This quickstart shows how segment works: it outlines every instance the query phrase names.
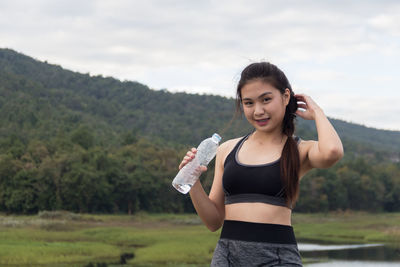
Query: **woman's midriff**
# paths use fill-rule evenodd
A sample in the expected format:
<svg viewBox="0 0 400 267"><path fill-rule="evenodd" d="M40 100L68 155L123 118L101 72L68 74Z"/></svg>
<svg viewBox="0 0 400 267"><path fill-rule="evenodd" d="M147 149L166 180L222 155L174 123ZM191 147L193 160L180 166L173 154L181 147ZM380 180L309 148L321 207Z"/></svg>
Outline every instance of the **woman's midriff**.
<svg viewBox="0 0 400 267"><path fill-rule="evenodd" d="M291 211L288 207L278 206L262 203L236 203L232 204L225 205L225 220L234 220L251 222L262 223L278 224L287 225L291 225Z"/></svg>

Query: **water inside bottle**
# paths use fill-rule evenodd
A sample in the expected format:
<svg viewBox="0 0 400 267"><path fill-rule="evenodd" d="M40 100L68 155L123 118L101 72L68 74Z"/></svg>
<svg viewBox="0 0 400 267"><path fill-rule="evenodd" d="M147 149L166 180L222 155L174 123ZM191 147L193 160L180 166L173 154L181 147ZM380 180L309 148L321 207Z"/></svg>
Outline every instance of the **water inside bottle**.
<svg viewBox="0 0 400 267"><path fill-rule="evenodd" d="M192 186L191 184L173 184L174 187L180 192L184 194L188 193L190 190Z"/></svg>
<svg viewBox="0 0 400 267"><path fill-rule="evenodd" d="M197 180L201 174L201 170L198 168L202 165L207 166L210 161L215 157L219 142L220 142L221 138L218 134L214 134L211 138L207 138L201 142L197 149L197 154L192 161L188 163L179 171L177 175L172 182L173 187L181 193L186 194L190 191L192 186Z"/></svg>

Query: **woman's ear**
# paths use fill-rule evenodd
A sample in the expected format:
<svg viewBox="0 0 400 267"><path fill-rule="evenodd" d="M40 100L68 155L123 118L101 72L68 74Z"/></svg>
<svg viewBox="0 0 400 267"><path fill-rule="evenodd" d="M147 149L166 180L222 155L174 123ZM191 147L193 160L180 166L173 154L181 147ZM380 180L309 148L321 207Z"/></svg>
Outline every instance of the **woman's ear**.
<svg viewBox="0 0 400 267"><path fill-rule="evenodd" d="M284 94L284 101L286 107L289 103L291 94L291 93L290 89L286 88Z"/></svg>

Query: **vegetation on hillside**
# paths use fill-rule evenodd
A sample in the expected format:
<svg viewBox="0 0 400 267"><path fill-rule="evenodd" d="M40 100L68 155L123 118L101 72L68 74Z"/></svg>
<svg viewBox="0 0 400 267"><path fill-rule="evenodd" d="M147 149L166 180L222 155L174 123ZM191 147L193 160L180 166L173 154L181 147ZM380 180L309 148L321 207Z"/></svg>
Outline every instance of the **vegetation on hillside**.
<svg viewBox="0 0 400 267"><path fill-rule="evenodd" d="M55 210L62 209L77 212L100 212L131 213L143 210L154 212L193 212L189 196L179 194L170 184L177 171L177 167L186 150L217 131L226 139L243 135L251 130L243 118L232 120L234 112L234 101L220 96L186 94L152 90L142 84L72 72L57 66L41 62L8 49L0 49L0 175L0 211L11 213L35 213L42 210ZM378 130L331 119L343 141L345 149L345 158L333 168L326 170L314 170L302 179L300 199L295 208L300 211L322 211L342 209L400 211L400 165L399 161L400 145L400 132ZM314 122L298 119L296 135L304 139L317 139ZM214 166L210 166L208 172L201 178L207 192L211 186Z"/></svg>

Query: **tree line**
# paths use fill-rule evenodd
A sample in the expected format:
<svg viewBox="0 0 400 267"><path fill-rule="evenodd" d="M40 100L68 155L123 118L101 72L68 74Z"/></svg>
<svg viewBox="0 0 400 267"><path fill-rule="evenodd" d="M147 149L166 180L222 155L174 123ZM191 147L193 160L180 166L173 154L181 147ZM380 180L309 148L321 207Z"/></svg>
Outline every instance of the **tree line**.
<svg viewBox="0 0 400 267"><path fill-rule="evenodd" d="M139 210L145 210L155 212L188 212L188 199L179 195L171 185L172 178L176 175L179 158L178 151L167 148L161 148L150 140L143 138L128 138L124 144L119 149L107 149L103 147L93 145L93 137L88 128L82 127L68 136L60 136L47 142L32 140L26 144L16 136L12 136L5 142L1 143L1 149L6 152L0 155L0 211L11 213L35 213L42 210L67 210L77 212L116 213L133 213Z"/></svg>
<svg viewBox="0 0 400 267"><path fill-rule="evenodd" d="M243 135L251 131L244 117L232 120L234 112L234 100L218 96L187 94L153 90L137 82L120 81L113 78L76 73L48 63L38 61L8 49L0 49L0 212L17 213L34 213L38 211L63 209L78 212L133 213L139 210L158 212L194 212L189 195L181 195L170 185L181 159L187 150L215 132L219 132L225 140ZM345 156L339 164L327 170L313 170L301 180L300 197L295 210L308 212L343 209L400 211L399 176L400 133L395 131L383 131L331 119L344 144ZM314 122L298 120L295 133L303 139L317 139ZM210 189L213 177L213 165L202 179L206 192Z"/></svg>
<svg viewBox="0 0 400 267"><path fill-rule="evenodd" d="M173 149L144 137L126 136L120 147L111 149L94 145L93 136L89 128L81 127L67 136L58 136L48 141L32 140L25 142L16 136L11 136L0 144L1 151L0 160L0 212L29 214L44 210L67 210L75 212L104 213L134 213L140 210L152 212L194 212L189 195L182 195L170 185L178 170L177 167L187 148ZM294 211L307 212L316 212L347 209L371 211L400 211L400 165L393 163L379 163L363 157L344 161L329 169L315 169L302 178L300 185L300 196ZM207 173L201 179L206 191L209 192L214 174L212 162Z"/></svg>

